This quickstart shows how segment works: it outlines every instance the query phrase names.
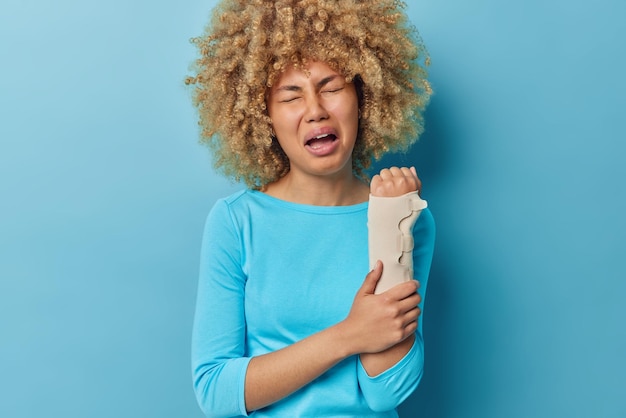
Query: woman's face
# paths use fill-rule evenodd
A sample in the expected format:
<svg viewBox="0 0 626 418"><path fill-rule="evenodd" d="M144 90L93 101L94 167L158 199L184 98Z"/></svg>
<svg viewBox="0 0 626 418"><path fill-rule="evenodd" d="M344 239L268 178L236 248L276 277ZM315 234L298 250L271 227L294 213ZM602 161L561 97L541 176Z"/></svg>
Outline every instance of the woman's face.
<svg viewBox="0 0 626 418"><path fill-rule="evenodd" d="M340 174L352 173L352 154L358 131L358 100L354 84L346 82L345 77L333 70L322 62L312 62L306 68L307 72L291 68L285 71L271 88L267 100L268 111L276 137L290 161L290 175L329 176Z"/></svg>

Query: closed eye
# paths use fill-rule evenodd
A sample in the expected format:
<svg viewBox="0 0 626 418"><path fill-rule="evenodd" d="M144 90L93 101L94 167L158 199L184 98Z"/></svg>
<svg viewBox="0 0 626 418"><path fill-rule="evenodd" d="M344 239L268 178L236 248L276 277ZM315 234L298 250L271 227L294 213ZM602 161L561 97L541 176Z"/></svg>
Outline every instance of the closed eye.
<svg viewBox="0 0 626 418"><path fill-rule="evenodd" d="M294 101L300 98L301 97L288 97L290 98L286 98L279 101L281 103L289 103Z"/></svg>
<svg viewBox="0 0 626 418"><path fill-rule="evenodd" d="M344 89L342 88L344 87L339 87L337 88L330 88L322 91L322 93L333 93L338 92Z"/></svg>

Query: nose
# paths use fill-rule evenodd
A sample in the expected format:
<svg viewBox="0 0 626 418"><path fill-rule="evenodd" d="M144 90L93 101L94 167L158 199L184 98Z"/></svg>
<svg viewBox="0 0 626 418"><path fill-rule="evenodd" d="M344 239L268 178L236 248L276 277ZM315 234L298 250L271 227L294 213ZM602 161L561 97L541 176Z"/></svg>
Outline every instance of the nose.
<svg viewBox="0 0 626 418"><path fill-rule="evenodd" d="M319 97L312 95L307 101L307 106L305 118L306 118L307 122L315 122L327 119L329 115Z"/></svg>

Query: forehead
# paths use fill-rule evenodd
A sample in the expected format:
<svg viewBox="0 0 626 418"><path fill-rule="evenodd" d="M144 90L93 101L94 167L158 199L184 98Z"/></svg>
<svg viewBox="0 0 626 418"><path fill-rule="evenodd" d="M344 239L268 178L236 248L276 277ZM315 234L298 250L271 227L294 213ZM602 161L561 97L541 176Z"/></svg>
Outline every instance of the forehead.
<svg viewBox="0 0 626 418"><path fill-rule="evenodd" d="M291 66L277 76L276 80L272 87L277 88L286 84L299 83L316 82L327 77L342 76L340 74L325 63L321 62L312 62L303 67L297 67Z"/></svg>

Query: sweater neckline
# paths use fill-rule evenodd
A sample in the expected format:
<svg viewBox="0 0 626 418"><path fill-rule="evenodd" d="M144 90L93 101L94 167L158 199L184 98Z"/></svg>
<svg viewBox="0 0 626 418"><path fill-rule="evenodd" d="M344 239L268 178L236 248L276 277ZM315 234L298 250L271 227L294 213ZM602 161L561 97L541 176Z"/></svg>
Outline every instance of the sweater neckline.
<svg viewBox="0 0 626 418"><path fill-rule="evenodd" d="M268 195L260 191L251 189L246 191L254 197L277 206L288 209L311 213L326 214L344 214L357 212L367 210L368 206L368 201L351 205L335 206L325 206L297 203L288 201Z"/></svg>

